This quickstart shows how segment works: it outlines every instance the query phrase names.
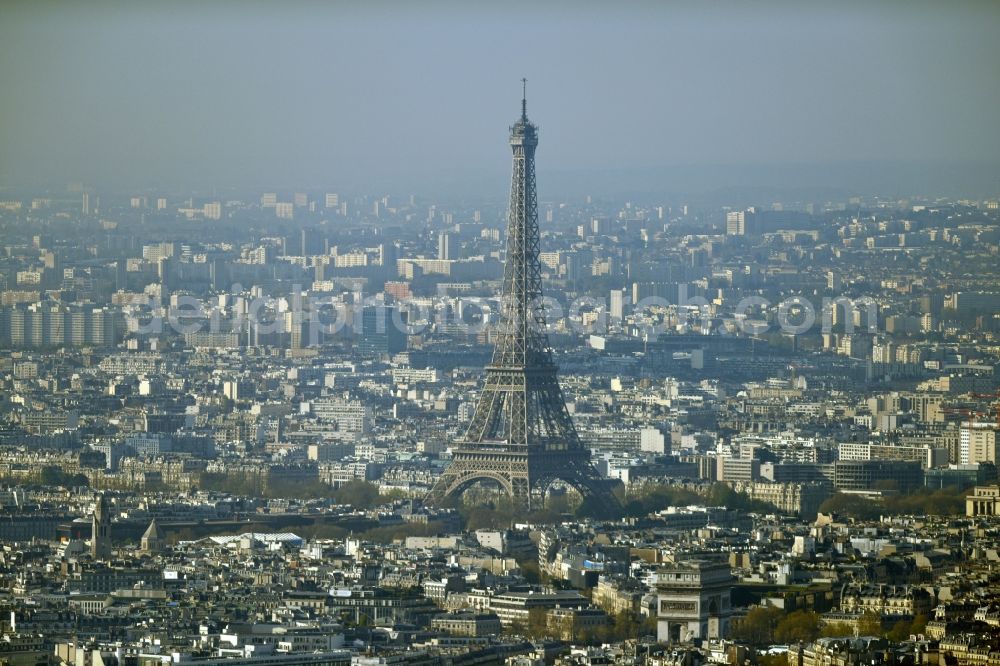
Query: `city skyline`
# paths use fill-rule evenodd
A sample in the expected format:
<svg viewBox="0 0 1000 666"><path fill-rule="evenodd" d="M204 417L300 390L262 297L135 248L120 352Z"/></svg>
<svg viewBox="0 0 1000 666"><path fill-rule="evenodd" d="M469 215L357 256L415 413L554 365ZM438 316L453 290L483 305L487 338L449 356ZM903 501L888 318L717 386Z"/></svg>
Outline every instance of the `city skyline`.
<svg viewBox="0 0 1000 666"><path fill-rule="evenodd" d="M1000 666L1000 136L997 2L840 2L494 3L217 0L201 3L8 1L0 9L0 425L0 666Z"/></svg>

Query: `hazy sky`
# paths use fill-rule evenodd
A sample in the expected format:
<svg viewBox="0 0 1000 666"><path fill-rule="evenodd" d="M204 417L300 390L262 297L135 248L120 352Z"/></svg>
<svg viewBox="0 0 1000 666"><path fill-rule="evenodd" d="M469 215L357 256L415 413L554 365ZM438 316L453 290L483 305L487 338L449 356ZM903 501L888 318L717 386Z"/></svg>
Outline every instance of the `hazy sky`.
<svg viewBox="0 0 1000 666"><path fill-rule="evenodd" d="M867 161L996 162L1000 151L1000 38L1000 2L807 3L803 2L596 3L458 2L356 3L286 2L58 2L0 1L0 183L63 183L71 179L109 186L169 185L385 189L453 182L479 174L486 178L508 171L507 127L518 115L521 76L528 77L528 114L541 127L540 170L578 172L706 165L771 165Z"/></svg>

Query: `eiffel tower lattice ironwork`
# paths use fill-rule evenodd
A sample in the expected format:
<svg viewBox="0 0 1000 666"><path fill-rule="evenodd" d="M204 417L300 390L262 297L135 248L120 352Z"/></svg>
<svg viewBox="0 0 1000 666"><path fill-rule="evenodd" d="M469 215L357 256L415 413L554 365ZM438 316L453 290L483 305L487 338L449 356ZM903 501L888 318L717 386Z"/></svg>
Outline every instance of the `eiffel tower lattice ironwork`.
<svg viewBox="0 0 1000 666"><path fill-rule="evenodd" d="M476 483L485 481L497 483L520 508L528 509L539 506L549 486L558 480L570 485L586 498L606 507L619 505L608 480L602 479L591 463L589 451L582 443L569 415L557 377L557 368L549 347L542 297L535 173L535 151L538 144L537 127L528 120L523 96L521 118L512 126L509 142L513 151L513 168L509 207L505 269L501 297L501 315L492 361L486 368L485 380L472 420L463 438L457 442L451 462L429 493L428 501L434 504L450 496L457 496Z"/></svg>

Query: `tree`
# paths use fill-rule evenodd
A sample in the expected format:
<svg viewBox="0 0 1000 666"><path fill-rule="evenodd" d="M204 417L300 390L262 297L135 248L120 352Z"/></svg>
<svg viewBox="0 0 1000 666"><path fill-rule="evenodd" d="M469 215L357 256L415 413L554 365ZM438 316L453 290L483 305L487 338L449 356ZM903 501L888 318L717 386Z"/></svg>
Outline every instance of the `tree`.
<svg viewBox="0 0 1000 666"><path fill-rule="evenodd" d="M375 485L366 481L356 480L347 483L332 492L332 496L339 504L349 504L355 507L363 509L371 508L380 504L381 500L379 493L379 488Z"/></svg>
<svg viewBox="0 0 1000 666"><path fill-rule="evenodd" d="M39 481L41 485L52 486L62 486L71 485L72 477L57 466L45 466L40 470L39 477Z"/></svg>
<svg viewBox="0 0 1000 666"><path fill-rule="evenodd" d="M892 628L885 634L888 639L895 642L906 641L910 635L917 635L921 634L925 631L928 620L926 615L921 614L914 617L912 621L900 620L894 624Z"/></svg>
<svg viewBox="0 0 1000 666"><path fill-rule="evenodd" d="M603 626L583 629L576 633L573 638L574 642L581 643L588 645L599 645L607 641L608 631L607 625Z"/></svg>
<svg viewBox="0 0 1000 666"><path fill-rule="evenodd" d="M507 632L509 635L516 636L524 636L528 633L524 623L514 620L509 626Z"/></svg>
<svg viewBox="0 0 1000 666"><path fill-rule="evenodd" d="M822 503L819 509L819 513L842 515L861 520L870 520L877 519L882 512L879 506L871 500L859 496L842 493L837 493Z"/></svg>
<svg viewBox="0 0 1000 666"><path fill-rule="evenodd" d="M778 623L774 632L774 639L780 643L811 642L819 636L819 615L813 611L797 610L783 617Z"/></svg>
<svg viewBox="0 0 1000 666"><path fill-rule="evenodd" d="M732 632L735 640L753 645L767 645L773 643L775 629L783 614L781 609L771 606L758 606L753 608L738 622L734 624Z"/></svg>
<svg viewBox="0 0 1000 666"><path fill-rule="evenodd" d="M558 629L554 632L559 639L575 642L578 640L578 630L572 614L566 614L555 622Z"/></svg>
<svg viewBox="0 0 1000 666"><path fill-rule="evenodd" d="M882 636L882 623L880 614L871 611L867 611L858 619L858 634L864 636Z"/></svg>
<svg viewBox="0 0 1000 666"><path fill-rule="evenodd" d="M562 514L569 513L571 509L568 495L564 493L559 494L549 494L544 500L545 508L557 514Z"/></svg>
<svg viewBox="0 0 1000 666"><path fill-rule="evenodd" d="M906 640L909 636L911 623L905 619L901 619L895 623L891 629L886 633L886 637L893 642L898 642Z"/></svg>
<svg viewBox="0 0 1000 666"><path fill-rule="evenodd" d="M526 628L526 633L529 637L537 639L547 637L549 633L548 628L546 611L542 608L533 608L529 610L527 627Z"/></svg>
<svg viewBox="0 0 1000 666"><path fill-rule="evenodd" d="M834 513L861 520L877 519L881 514L890 515L962 515L965 510L965 491L961 489L943 489L934 491L922 488L907 494L893 494L885 496L880 501L872 500L853 495L837 494L827 499L820 507L822 513ZM882 489L892 489L884 482L880 482L875 486Z"/></svg>
<svg viewBox="0 0 1000 666"><path fill-rule="evenodd" d="M739 508L743 502L743 498L729 486L722 482L716 482L710 488L706 496L706 500L711 504L715 506L722 506L728 508Z"/></svg>
<svg viewBox="0 0 1000 666"><path fill-rule="evenodd" d="M787 666L789 662L788 659L788 655L784 653L777 654L760 654L757 658L757 662L759 666Z"/></svg>
<svg viewBox="0 0 1000 666"><path fill-rule="evenodd" d="M509 498L503 497L488 505L478 505L470 503L463 504L459 510L464 520L466 530L473 531L480 529L504 529L510 527L514 521L516 514L513 504Z"/></svg>
<svg viewBox="0 0 1000 666"><path fill-rule="evenodd" d="M89 480L83 473L71 474L66 472L57 466L47 466L42 468L39 474L39 481L41 485L70 487L79 486L89 486Z"/></svg>
<svg viewBox="0 0 1000 666"><path fill-rule="evenodd" d="M521 570L521 573L529 583L542 583L542 573L538 561L533 559L526 559L524 560L518 561L518 565Z"/></svg>
<svg viewBox="0 0 1000 666"><path fill-rule="evenodd" d="M650 636L655 638L657 634L657 618L654 616L646 616L641 619L640 625L638 629L638 633L640 637L645 637Z"/></svg>
<svg viewBox="0 0 1000 666"><path fill-rule="evenodd" d="M924 633L928 622L928 617L923 614L918 614L913 620L910 627L910 633L916 635Z"/></svg>
<svg viewBox="0 0 1000 666"><path fill-rule="evenodd" d="M622 641L636 638L639 628L639 623L633 612L627 611L623 611L614 615L610 633L614 641Z"/></svg>
<svg viewBox="0 0 1000 666"><path fill-rule="evenodd" d="M834 622L824 625L819 634L823 637L849 637L854 635L854 629L849 622Z"/></svg>
<svg viewBox="0 0 1000 666"><path fill-rule="evenodd" d="M586 517L598 519L616 519L621 517L621 509L613 503L603 501L595 497L587 496L576 509L576 516L581 517Z"/></svg>
<svg viewBox="0 0 1000 666"><path fill-rule="evenodd" d="M221 492L237 495L254 497L262 495L262 487L259 476L244 477L230 476L223 473L214 473L204 472L200 475L198 487L205 490Z"/></svg>
<svg viewBox="0 0 1000 666"><path fill-rule="evenodd" d="M750 512L772 512L776 510L774 506L764 502L752 499L746 494L737 492L725 482L716 482L710 488L704 499L713 506L721 506L730 509L738 509Z"/></svg>
<svg viewBox="0 0 1000 666"><path fill-rule="evenodd" d="M314 499L324 498L330 496L330 486L317 480L305 483L292 481L278 481L269 483L265 493L267 497L277 498Z"/></svg>
<svg viewBox="0 0 1000 666"><path fill-rule="evenodd" d="M526 518L526 522L534 524L561 524L564 520L563 513L554 510L550 508L543 508L529 513Z"/></svg>
<svg viewBox="0 0 1000 666"><path fill-rule="evenodd" d="M665 485L654 485L650 486L644 486L641 490L627 494L623 500L625 516L641 517L653 512L659 511L672 506L684 506L704 501L702 497L692 491L682 488Z"/></svg>
<svg viewBox="0 0 1000 666"><path fill-rule="evenodd" d="M966 492L962 489L942 489L934 491L925 488L906 495L897 495L886 497L884 501L886 512L891 514L930 515L949 515L964 514L965 508L965 496Z"/></svg>

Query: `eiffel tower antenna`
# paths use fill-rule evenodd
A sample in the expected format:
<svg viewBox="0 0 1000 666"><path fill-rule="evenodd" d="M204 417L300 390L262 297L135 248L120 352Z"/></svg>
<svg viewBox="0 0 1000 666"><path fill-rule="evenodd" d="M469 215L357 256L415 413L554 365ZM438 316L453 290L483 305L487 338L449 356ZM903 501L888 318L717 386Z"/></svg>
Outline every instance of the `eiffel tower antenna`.
<svg viewBox="0 0 1000 666"><path fill-rule="evenodd" d="M426 500L432 504L463 493L468 488L480 482L493 482L513 498L515 505L523 509L541 506L547 489L557 480L570 485L584 496L610 508L619 504L607 480L601 477L591 463L589 450L583 445L568 412L557 377L557 369L548 341L542 296L534 152L538 144L537 128L526 117L526 79L522 79L522 116L511 128L509 143L514 153L508 219L506 259L501 296L501 316L492 360L485 370L485 379L471 422L454 450L452 461L436 482Z"/></svg>
<svg viewBox="0 0 1000 666"><path fill-rule="evenodd" d="M521 120L527 122L526 109L526 78L522 78L522 111Z"/></svg>

